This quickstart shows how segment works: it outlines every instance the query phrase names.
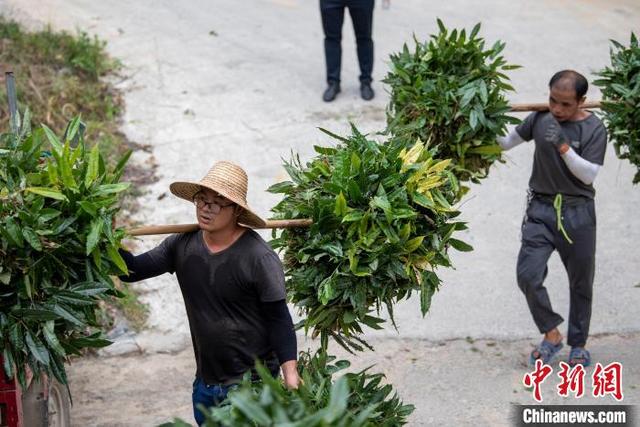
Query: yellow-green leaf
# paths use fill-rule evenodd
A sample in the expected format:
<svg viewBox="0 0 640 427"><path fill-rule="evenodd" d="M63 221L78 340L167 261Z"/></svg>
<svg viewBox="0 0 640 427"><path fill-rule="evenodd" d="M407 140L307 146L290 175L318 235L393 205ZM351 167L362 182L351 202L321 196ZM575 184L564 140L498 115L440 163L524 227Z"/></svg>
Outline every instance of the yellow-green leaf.
<svg viewBox="0 0 640 427"><path fill-rule="evenodd" d="M342 192L340 192L340 193L336 198L335 207L334 212L336 216L342 217L346 214L348 209L346 200Z"/></svg>
<svg viewBox="0 0 640 427"><path fill-rule="evenodd" d="M405 246L405 250L410 253L414 251L420 247L423 241L425 236L419 236L407 241L407 242Z"/></svg>
<svg viewBox="0 0 640 427"><path fill-rule="evenodd" d="M55 134L50 128L43 124L42 126L44 130L45 134L51 145L58 155L61 155L63 151L63 146L59 139Z"/></svg>
<svg viewBox="0 0 640 427"><path fill-rule="evenodd" d="M107 254L110 260L114 262L114 263L120 270L123 274L128 274L128 269L126 264L124 260L119 253L116 247L110 244L107 248Z"/></svg>
<svg viewBox="0 0 640 427"><path fill-rule="evenodd" d="M87 237L86 244L86 253L87 255L91 254L96 247L99 241L100 236L104 225L103 219L94 219L91 224L90 232Z"/></svg>
<svg viewBox="0 0 640 427"><path fill-rule="evenodd" d="M99 156L100 154L98 144L95 144L90 153L88 165L85 177L85 187L90 187L98 175L99 165Z"/></svg>
<svg viewBox="0 0 640 427"><path fill-rule="evenodd" d="M61 192L44 187L26 187L25 191L40 195L46 197L58 200L64 201L68 201L67 197Z"/></svg>

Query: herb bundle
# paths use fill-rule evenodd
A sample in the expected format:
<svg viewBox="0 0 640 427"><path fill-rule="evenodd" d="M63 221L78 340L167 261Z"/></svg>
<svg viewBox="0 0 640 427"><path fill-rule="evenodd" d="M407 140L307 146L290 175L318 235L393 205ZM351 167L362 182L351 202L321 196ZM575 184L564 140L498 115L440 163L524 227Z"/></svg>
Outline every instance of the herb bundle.
<svg viewBox="0 0 640 427"><path fill-rule="evenodd" d="M416 40L413 52L405 45L401 51L391 55L391 69L384 81L391 88L391 97L387 113L387 132L393 135L395 143L411 146L419 139L435 150L433 157L452 160L455 174L460 180L477 182L487 176L490 166L496 161L501 161L501 150L496 141L497 136L505 135L507 124L519 122L515 118L508 116L509 106L505 93L513 90L505 71L520 67L508 64L501 54L505 46L505 42L497 41L490 48L486 48L484 39L478 36L480 24L476 25L468 35L465 29L449 31L438 18L439 33L431 36L429 41L423 43Z"/></svg>
<svg viewBox="0 0 640 427"><path fill-rule="evenodd" d="M118 199L121 192L127 189L128 183L119 183L128 155L112 170L108 169L98 147L86 148L78 117L70 123L64 136L61 140L47 127L31 132L28 110L18 131L0 135L0 350L4 360L5 373L11 378L16 374L21 384L25 385L25 366L29 366L36 376L46 372L66 385L64 362L67 356L80 353L83 348L104 346L109 344L95 328L97 324L95 310L100 299L107 295L120 295L114 288L110 275L126 271L126 266L117 250L124 234L122 230L112 231L112 218L118 209Z"/></svg>
<svg viewBox="0 0 640 427"><path fill-rule="evenodd" d="M611 40L612 46L610 51L611 67L606 67L597 74L600 78L593 83L600 87L603 95L602 109L605 123L609 134L612 139L617 156L621 159L626 159L638 169L633 179L634 184L640 182L640 47L636 35L632 32L629 47L625 46L615 40Z"/></svg>

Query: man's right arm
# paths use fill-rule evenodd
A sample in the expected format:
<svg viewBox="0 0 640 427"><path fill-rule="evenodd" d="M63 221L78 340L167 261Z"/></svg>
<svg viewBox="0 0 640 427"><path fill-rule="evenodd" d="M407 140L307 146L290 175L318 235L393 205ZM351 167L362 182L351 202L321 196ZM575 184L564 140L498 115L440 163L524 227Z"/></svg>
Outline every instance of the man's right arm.
<svg viewBox="0 0 640 427"><path fill-rule="evenodd" d="M535 112L527 116L520 124L513 128L511 130L507 136L503 137L498 137L497 141L501 148L506 151L524 142L529 141L533 138L533 125L535 124L537 117L537 113Z"/></svg>
<svg viewBox="0 0 640 427"><path fill-rule="evenodd" d="M126 263L129 274L119 276L120 280L127 282L135 282L157 276L165 273L174 271L174 257L173 257L175 241L177 235L173 235L163 241L160 245L153 249L140 255L136 256L130 252L123 249L119 250L120 254Z"/></svg>
<svg viewBox="0 0 640 427"><path fill-rule="evenodd" d="M506 151L526 141L518 133L514 127L507 136L497 138L497 141L502 149Z"/></svg>

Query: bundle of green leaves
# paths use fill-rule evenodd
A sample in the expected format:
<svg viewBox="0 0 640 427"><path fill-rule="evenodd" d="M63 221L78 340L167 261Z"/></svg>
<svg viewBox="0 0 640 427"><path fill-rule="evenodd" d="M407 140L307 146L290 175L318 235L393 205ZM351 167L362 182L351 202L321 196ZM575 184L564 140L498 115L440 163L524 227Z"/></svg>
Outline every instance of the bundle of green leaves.
<svg viewBox="0 0 640 427"><path fill-rule="evenodd" d="M108 170L97 146L89 150L85 145L78 117L71 122L64 137L60 139L47 127L31 132L28 111L18 132L5 133L0 138L0 347L6 375L13 377L15 373L21 383L25 385L25 366L29 366L36 376L45 372L66 384L64 361L68 355L79 354L83 348L109 345L96 328L95 308L104 295L118 295L109 275L127 271L117 249L124 234L122 230L112 231L112 217L118 209L118 197L129 185L125 183L119 183L128 155L112 170Z"/></svg>
<svg viewBox="0 0 640 427"><path fill-rule="evenodd" d="M597 74L600 78L593 83L601 88L603 99L602 107L604 118L609 134L613 141L617 156L621 159L626 159L638 169L633 179L634 184L640 182L640 47L636 35L632 32L629 47L625 46L615 40L611 40L612 46L610 51L611 67L606 67Z"/></svg>
<svg viewBox="0 0 640 427"><path fill-rule="evenodd" d="M384 374L373 374L367 369L354 373L346 373L334 381L333 375L351 366L347 360L335 361L335 357L327 355L323 350L312 355L308 352L302 353L299 362L300 374L303 382L297 390L287 390L280 380L273 378L266 368L261 366L257 368L261 381L252 383L248 376L237 389L229 394L229 405L207 409L205 426L249 427L283 425L305 427L330 427L400 426L406 424L406 419L414 410L413 405L405 405L394 392L391 385L383 384ZM189 424L176 423L170 425L176 427Z"/></svg>
<svg viewBox="0 0 640 427"><path fill-rule="evenodd" d="M314 221L310 228L286 229L278 235L274 232L273 247L283 251L289 300L302 312L305 332L312 330L312 336L320 335L325 348L330 336L347 349L363 350L362 324L379 330L384 320L371 314L385 305L393 322L393 304L410 296L413 291L420 291L423 316L428 310L434 293L441 283L434 270L439 266L450 266L448 251L450 246L460 250L472 250L467 244L451 237L454 232L466 228L464 223L451 220L459 214L451 205L459 190L458 182L450 169L448 160L437 161L422 143L416 143L409 151L395 144L381 144L368 139L352 126L352 136L345 138L323 131L340 141L336 147L314 147L318 155L303 166L297 156L284 165L291 179L270 187L269 192L284 194L284 198L272 210L277 218L310 218Z"/></svg>
<svg viewBox="0 0 640 427"><path fill-rule="evenodd" d="M476 25L468 35L464 29L449 31L438 18L439 33L430 37L429 41L422 43L415 39L415 48L411 52L406 44L400 52L391 55L391 69L384 80L391 88L391 97L387 112L388 132L394 135L398 141L406 146L412 146L418 138L435 149L434 157L453 160L455 175L462 181L476 181L487 176L490 166L501 159L501 150L496 141L497 136L505 135L507 123L517 123L517 119L506 115L510 109L504 92L513 90L504 71L519 68L515 65L511 65L500 55L506 44L497 40L491 48L486 48L484 39L478 36L480 24Z"/></svg>

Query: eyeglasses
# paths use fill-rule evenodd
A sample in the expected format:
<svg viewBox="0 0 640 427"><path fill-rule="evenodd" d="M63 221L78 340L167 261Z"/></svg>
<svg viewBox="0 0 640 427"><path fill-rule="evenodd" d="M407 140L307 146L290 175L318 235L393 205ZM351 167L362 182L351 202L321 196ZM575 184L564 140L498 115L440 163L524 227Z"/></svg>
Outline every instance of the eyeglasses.
<svg viewBox="0 0 640 427"><path fill-rule="evenodd" d="M200 194L195 194L193 201L196 207L200 209L207 209L216 213L220 212L224 208L234 205L234 202L230 201L222 196L217 196L212 199L214 200L207 200L204 195Z"/></svg>

